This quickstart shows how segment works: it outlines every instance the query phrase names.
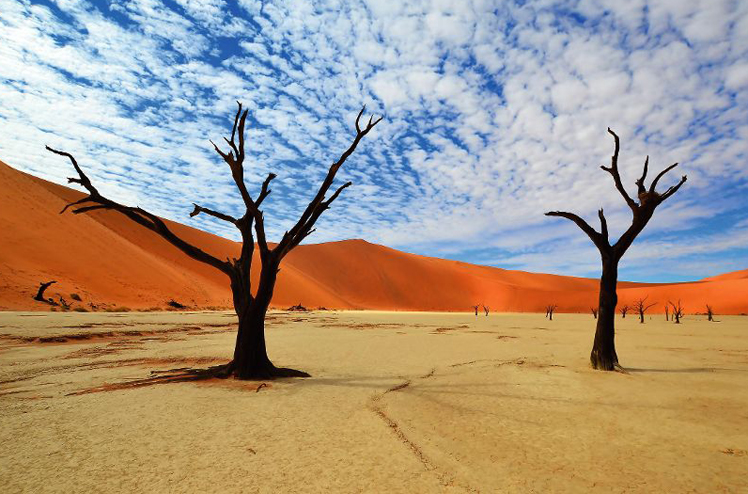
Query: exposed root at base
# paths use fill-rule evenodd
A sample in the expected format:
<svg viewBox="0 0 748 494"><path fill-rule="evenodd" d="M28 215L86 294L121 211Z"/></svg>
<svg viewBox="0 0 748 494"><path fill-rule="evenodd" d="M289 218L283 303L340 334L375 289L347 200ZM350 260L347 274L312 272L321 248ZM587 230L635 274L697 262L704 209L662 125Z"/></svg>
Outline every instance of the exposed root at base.
<svg viewBox="0 0 748 494"><path fill-rule="evenodd" d="M226 379L231 377L241 380L269 380L277 378L298 377L311 377L309 373L289 368L280 368L271 366L258 373L243 377L238 375L238 370L232 361L228 363L204 368L192 368L188 367L151 371L151 377L118 383L107 384L66 394L66 396L74 396L102 392L142 387L161 384L203 381L213 379ZM269 385L262 383L257 386L256 391Z"/></svg>

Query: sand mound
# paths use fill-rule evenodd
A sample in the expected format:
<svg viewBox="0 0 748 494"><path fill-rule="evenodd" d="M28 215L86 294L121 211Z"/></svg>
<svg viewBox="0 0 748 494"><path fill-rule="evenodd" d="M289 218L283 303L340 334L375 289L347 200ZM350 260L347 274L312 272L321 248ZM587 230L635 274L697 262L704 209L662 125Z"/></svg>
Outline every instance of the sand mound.
<svg viewBox="0 0 748 494"><path fill-rule="evenodd" d="M22 173L0 162L0 301L0 309L48 309L47 305L31 300L40 281L57 280L46 295L69 299L73 292L83 300L73 305L86 308L91 302L101 307L164 308L170 299L191 307L231 307L231 299L225 275L187 257L162 239L114 212L96 212L84 215L58 214L65 204L82 196L80 192ZM300 303L305 306L350 309L465 311L480 303L488 305L492 311L543 311L547 303L556 303L562 312L587 312L597 299L597 280L507 270L409 254L361 240L350 240L323 244L300 246L284 260L273 300L275 307L286 307ZM660 285L621 283L620 303L630 303L643 296L660 303L651 311L661 311L665 301L681 299L688 312L701 312L709 302L719 314L748 312L748 270L689 283ZM219 258L238 256L239 248L235 242L173 222L167 222L176 233Z"/></svg>

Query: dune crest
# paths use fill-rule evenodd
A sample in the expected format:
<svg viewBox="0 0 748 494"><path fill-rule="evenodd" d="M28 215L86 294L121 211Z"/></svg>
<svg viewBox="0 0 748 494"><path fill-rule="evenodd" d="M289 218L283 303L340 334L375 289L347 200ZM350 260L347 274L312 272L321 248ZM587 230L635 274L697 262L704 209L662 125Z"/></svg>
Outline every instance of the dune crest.
<svg viewBox="0 0 748 494"><path fill-rule="evenodd" d="M69 299L72 292L81 296L83 302L141 309L155 307L164 308L171 298L190 307L232 307L227 277L210 267L189 258L162 239L116 213L103 211L84 215L58 214L65 204L83 196L81 192L19 172L0 161L0 310L45 310L49 307L32 299L40 281L58 280L45 295ZM487 304L494 311L543 311L546 304L557 303L559 312L586 312L596 304L598 280L514 271L410 254L360 240L348 240L322 244L302 245L290 253L282 265L273 299L273 307L286 307L300 303L311 308L441 311L468 311L477 303ZM681 299L688 313L703 312L708 302L721 314L748 313L748 269L690 283L662 284L619 283L619 303L628 304L643 296L659 303L650 312L661 312L665 301ZM238 255L238 243L184 225L167 221L177 234L221 259ZM259 269L259 258L252 266Z"/></svg>

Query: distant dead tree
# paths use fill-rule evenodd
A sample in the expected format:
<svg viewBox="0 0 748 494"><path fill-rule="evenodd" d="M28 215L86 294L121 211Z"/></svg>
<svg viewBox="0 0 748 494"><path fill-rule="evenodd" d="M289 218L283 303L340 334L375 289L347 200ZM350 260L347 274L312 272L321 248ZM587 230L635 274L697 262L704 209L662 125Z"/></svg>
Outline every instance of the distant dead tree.
<svg viewBox="0 0 748 494"><path fill-rule="evenodd" d="M594 318L597 319L598 312L597 308L593 307L590 308L590 309Z"/></svg>
<svg viewBox="0 0 748 494"><path fill-rule="evenodd" d="M660 204L670 197L685 183L687 178L683 176L679 183L671 187L661 194L656 191L657 182L668 172L677 166L677 163L668 167L656 176L647 190L644 184L647 174L649 157L645 161L642 176L635 182L638 189L638 203L629 196L622 183L618 167L618 158L620 146L619 137L608 127L608 132L614 137L615 147L611 160L611 167L600 167L611 175L618 191L632 211L633 217L631 226L624 232L616 243L612 245L609 240L607 222L602 209L597 212L601 225L599 233L583 219L574 213L558 211L550 211L545 215L565 218L574 222L584 233L588 235L599 251L602 259L602 271L599 298L599 309L594 342L590 357L591 364L595 369L614 370L619 366L615 345L615 310L617 303L617 282L619 262L634 240L645 227Z"/></svg>
<svg viewBox="0 0 748 494"><path fill-rule="evenodd" d="M485 313L486 318L489 314L489 307L488 307L484 305L483 304L483 309Z"/></svg>
<svg viewBox="0 0 748 494"><path fill-rule="evenodd" d="M360 142L381 120L371 117L362 129L361 120L365 106L355 118L355 135L351 144L330 167L316 194L293 227L285 233L277 245L271 248L266 238L263 212L260 207L271 191L270 182L277 176L270 172L261 186L259 194L253 198L250 194L244 179L245 143L245 124L248 111L239 103L233 122L230 139L224 138L229 149L225 152L211 141L215 150L228 165L234 182L242 199L245 211L241 217L236 217L195 204L190 216L204 214L231 224L239 230L242 238L240 258L222 260L177 236L161 218L138 207L125 206L103 196L86 175L71 154L46 147L49 151L68 158L78 174L78 178L70 178L69 182L82 185L90 195L66 205L62 212L72 207L75 215L97 210L112 210L160 236L188 256L213 267L228 276L232 290L234 307L239 321L233 360L226 364L200 370L191 370L192 375L185 375L183 380L233 376L242 379L263 379L281 376L309 376L305 372L277 367L268 358L265 339L265 318L273 293L281 260L314 230L314 225L331 204L351 182L346 182L326 197L340 168L355 150ZM258 287L253 295L250 280L251 265L256 244L261 264Z"/></svg>
<svg viewBox="0 0 748 494"><path fill-rule="evenodd" d="M472 306L474 308L475 316L478 316L478 310L480 306L480 304Z"/></svg>
<svg viewBox="0 0 748 494"><path fill-rule="evenodd" d="M550 319L548 320L553 320L553 312L559 307L555 304L551 304L546 306L546 317Z"/></svg>
<svg viewBox="0 0 748 494"><path fill-rule="evenodd" d="M619 310L622 316L622 318L625 318L630 308L628 305L624 305L620 307Z"/></svg>
<svg viewBox="0 0 748 494"><path fill-rule="evenodd" d="M649 296L646 296L637 300L634 305L634 309L636 310L639 315L640 323L644 323L644 318L645 312L656 304L656 303L647 304L646 301Z"/></svg>
<svg viewBox="0 0 748 494"><path fill-rule="evenodd" d="M35 300L43 302L54 305L57 305L52 298L48 299L44 297L44 292L53 284L57 281L53 280L48 282L40 282L40 285L36 294L33 298Z"/></svg>
<svg viewBox="0 0 748 494"><path fill-rule="evenodd" d="M664 311L666 319L666 321L669 321L669 307L667 303L666 303L664 307Z"/></svg>
<svg viewBox="0 0 748 494"><path fill-rule="evenodd" d="M680 298L677 303L669 302L670 305L672 309L673 320L676 324L680 324L680 319L684 316L683 315L684 308L682 307Z"/></svg>
<svg viewBox="0 0 748 494"><path fill-rule="evenodd" d="M708 321L713 322L719 322L714 319L714 312L712 306L708 304L706 304L707 313Z"/></svg>

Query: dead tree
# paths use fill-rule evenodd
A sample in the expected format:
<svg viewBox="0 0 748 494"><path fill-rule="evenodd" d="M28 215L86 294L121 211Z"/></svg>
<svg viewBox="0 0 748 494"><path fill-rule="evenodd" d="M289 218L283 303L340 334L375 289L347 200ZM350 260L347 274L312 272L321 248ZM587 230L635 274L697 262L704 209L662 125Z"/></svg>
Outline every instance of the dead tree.
<svg viewBox="0 0 748 494"><path fill-rule="evenodd" d="M644 318L645 312L656 304L656 302L648 305L646 303L648 296L646 296L637 300L634 305L634 309L636 310L639 315L640 323L644 323Z"/></svg>
<svg viewBox="0 0 748 494"><path fill-rule="evenodd" d="M664 312L666 319L666 321L669 321L669 307L666 303L664 307Z"/></svg>
<svg viewBox="0 0 748 494"><path fill-rule="evenodd" d="M712 306L708 304L706 304L707 313L708 321L713 322L719 322L714 319L714 312Z"/></svg>
<svg viewBox="0 0 748 494"><path fill-rule="evenodd" d="M677 303L669 302L672 309L672 316L673 320L676 324L680 324L680 320L683 316L684 307L682 307L680 298Z"/></svg>
<svg viewBox="0 0 748 494"><path fill-rule="evenodd" d="M623 305L623 306L619 308L619 310L622 316L623 319L624 317L625 319L626 315L630 309L631 308L627 305Z"/></svg>
<svg viewBox="0 0 748 494"><path fill-rule="evenodd" d="M592 313L594 319L597 319L597 315L598 311L597 309L598 308L592 307L590 309Z"/></svg>
<svg viewBox="0 0 748 494"><path fill-rule="evenodd" d="M38 301L44 302L53 305L57 305L52 298L46 299L44 296L44 292L53 284L57 281L53 280L48 282L40 282L40 285L36 294L33 298Z"/></svg>
<svg viewBox="0 0 748 494"><path fill-rule="evenodd" d="M478 316L478 310L480 306L480 304L473 306L475 314L475 316Z"/></svg>
<svg viewBox="0 0 748 494"><path fill-rule="evenodd" d="M271 172L265 179L257 196L251 196L244 179L245 145L245 124L248 111L239 103L233 122L230 139L224 138L228 148L225 152L211 141L215 150L230 168L232 178L242 199L245 211L241 217L236 217L195 204L190 216L204 214L231 224L239 230L242 238L240 257L222 260L177 236L161 218L138 207L125 206L103 196L83 171L71 154L46 147L50 151L68 158L78 174L78 178L70 178L68 182L80 184L88 191L89 195L66 206L62 212L72 207L75 214L99 210L115 211L160 236L191 258L209 265L222 272L228 277L232 291L234 308L238 317L238 328L233 359L229 363L201 371L200 378L236 376L241 379L269 378L281 376L308 376L305 372L275 367L267 355L265 337L265 318L273 293L281 260L313 232L315 223L351 182L347 182L337 188L330 196L326 197L340 168L356 149L359 143L381 120L370 117L365 126L361 127L361 119L366 107L363 107L355 119L355 135L351 144L330 167L316 194L293 226L272 249L266 238L262 204L271 192L270 183L277 176ZM258 247L261 266L258 285L254 293L250 284L250 273L254 250Z"/></svg>
<svg viewBox="0 0 748 494"><path fill-rule="evenodd" d="M553 320L553 313L558 306L554 304L551 304L546 306L546 317L550 319L548 320Z"/></svg>
<svg viewBox="0 0 748 494"><path fill-rule="evenodd" d="M482 306L485 313L486 318L489 314L489 307L488 307L484 305Z"/></svg>
<svg viewBox="0 0 748 494"><path fill-rule="evenodd" d="M656 175L649 188L645 188L649 157L645 161L641 178L636 179L638 202L631 198L623 185L618 168L618 158L620 146L620 139L612 130L607 129L616 141L610 167L601 166L602 169L611 174L617 189L634 215L631 225L621 236L616 243L611 245L609 238L607 222L602 209L597 212L601 224L599 233L583 219L574 213L558 211L549 212L545 215L561 217L572 221L588 235L600 252L602 264L599 299L599 309L595 337L590 357L592 368L604 370L614 370L618 365L618 358L615 348L615 309L617 302L617 283L619 262L634 240L645 227L653 215L656 208L675 193L688 180L684 175L679 182L661 194L655 190L660 179L668 172L677 166L677 162Z"/></svg>

